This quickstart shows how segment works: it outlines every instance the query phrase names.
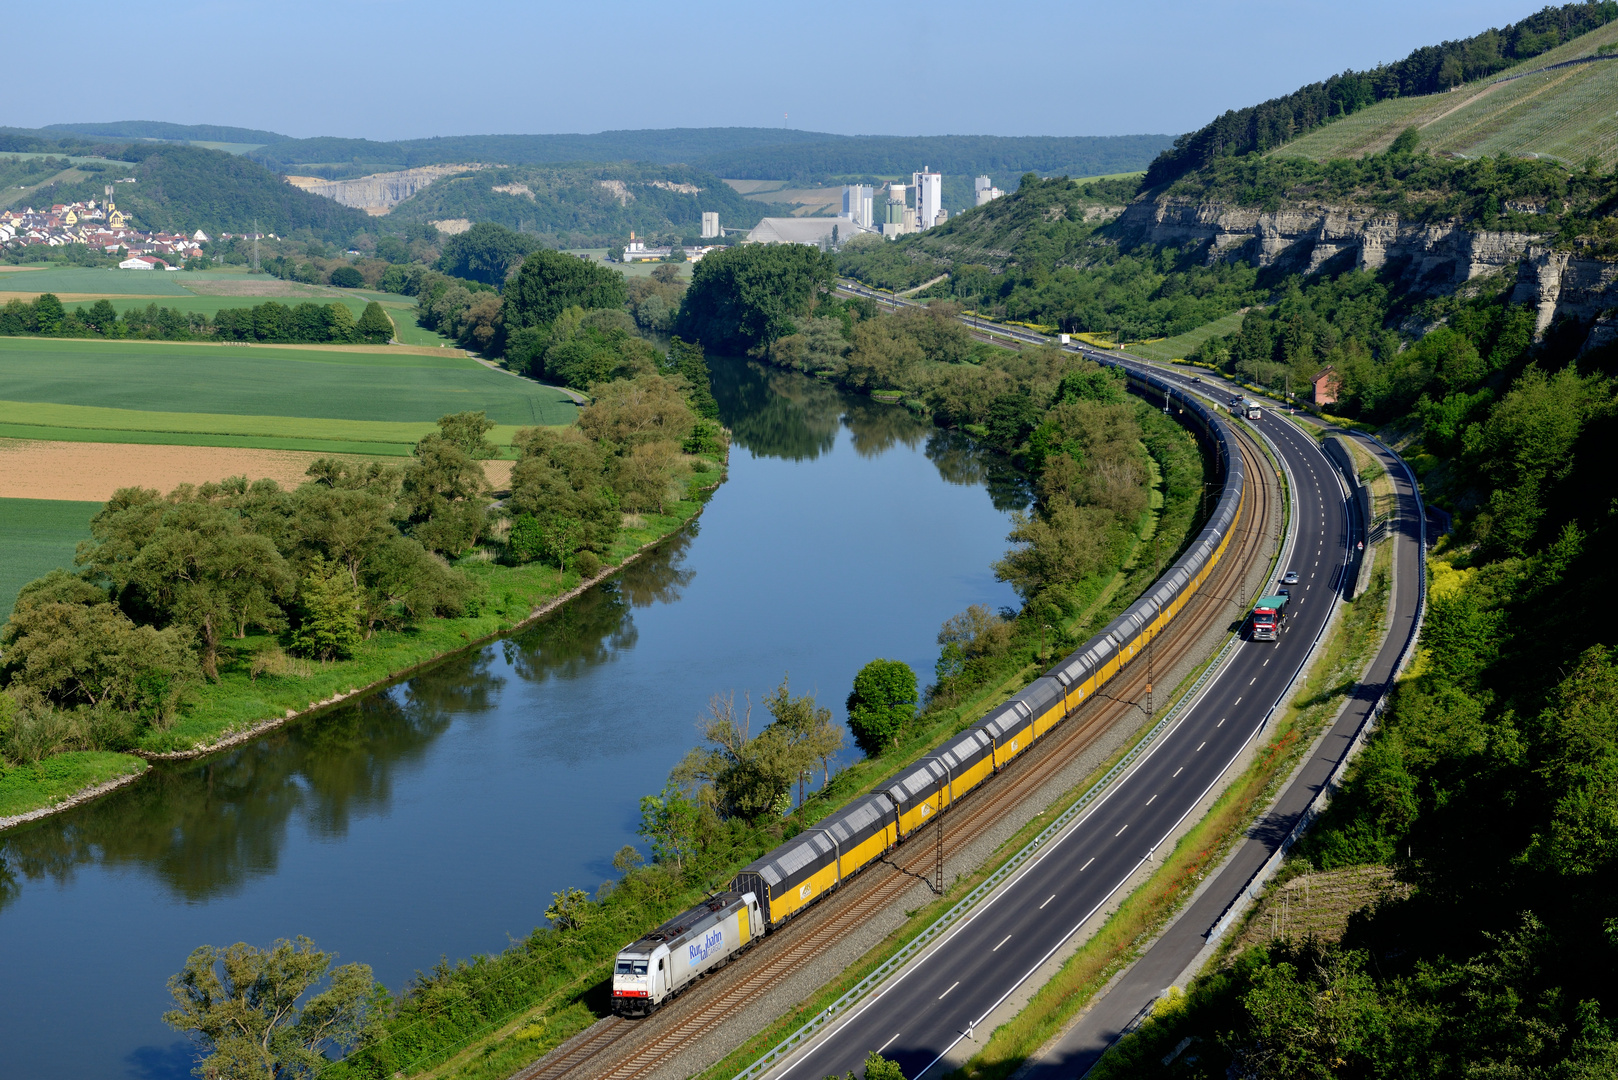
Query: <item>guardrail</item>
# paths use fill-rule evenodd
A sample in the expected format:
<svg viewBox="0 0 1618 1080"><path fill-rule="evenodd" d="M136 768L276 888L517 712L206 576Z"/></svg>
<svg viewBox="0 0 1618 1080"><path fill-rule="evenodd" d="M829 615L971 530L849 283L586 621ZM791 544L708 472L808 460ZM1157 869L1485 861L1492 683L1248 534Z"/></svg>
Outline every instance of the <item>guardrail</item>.
<svg viewBox="0 0 1618 1080"><path fill-rule="evenodd" d="M1233 633L1191 687L1137 743L1073 804L971 892L865 978L746 1069L736 1075L734 1080L755 1080L779 1064L868 995L947 931L1079 818L1192 707L1238 645L1239 636Z"/></svg>
<svg viewBox="0 0 1618 1080"><path fill-rule="evenodd" d="M1345 779L1347 770L1360 751L1386 709L1389 691L1412 658L1424 620L1426 609L1426 574L1425 513L1418 482L1408 462L1373 436L1362 436L1373 442L1404 469L1416 504L1418 587L1417 607L1411 630L1401 647L1388 681L1379 693L1376 701L1356 731L1348 747L1320 789L1306 807L1270 858L1253 873L1205 934L1204 940L1211 942L1225 931L1236 917L1277 872L1290 850L1324 810Z"/></svg>

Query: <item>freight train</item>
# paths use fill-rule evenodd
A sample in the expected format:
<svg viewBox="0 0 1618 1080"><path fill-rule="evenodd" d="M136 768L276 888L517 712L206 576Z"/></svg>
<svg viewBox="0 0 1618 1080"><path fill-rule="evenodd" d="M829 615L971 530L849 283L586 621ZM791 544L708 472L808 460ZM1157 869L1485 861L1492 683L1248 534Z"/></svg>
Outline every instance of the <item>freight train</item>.
<svg viewBox="0 0 1618 1080"><path fill-rule="evenodd" d="M1223 491L1211 517L1181 558L1144 595L1094 637L935 754L911 764L883 790L855 800L738 872L728 892L682 914L628 947L618 956L612 1005L621 1015L643 1012L820 900L955 804L1034 745L1117 674L1184 608L1226 553L1233 535L1245 489L1244 465L1231 429L1195 396L1176 395L1183 417L1211 446L1224 477ZM1156 377L1129 370L1133 390L1166 401L1168 388ZM720 936L699 959L691 943L700 933L705 943L715 932ZM735 930L710 931L721 922Z"/></svg>

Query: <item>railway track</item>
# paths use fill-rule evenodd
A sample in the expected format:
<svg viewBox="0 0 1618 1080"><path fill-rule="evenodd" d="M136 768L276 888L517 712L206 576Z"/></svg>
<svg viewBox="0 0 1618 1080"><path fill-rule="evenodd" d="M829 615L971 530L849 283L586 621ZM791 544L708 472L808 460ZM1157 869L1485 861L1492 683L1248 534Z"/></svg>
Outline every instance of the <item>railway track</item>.
<svg viewBox="0 0 1618 1080"><path fill-rule="evenodd" d="M606 1017L514 1076L511 1080L642 1080L669 1059L701 1040L793 970L815 959L929 875L937 857L930 828L915 842L902 844L881 864L872 864L855 879L746 953L701 981L647 1019ZM950 859L984 835L1002 815L1040 790L1076 756L1137 709L1146 695L1147 666L1136 659L1101 692L1067 718L1061 725L944 815L944 858ZM1237 432L1249 477L1254 478L1239 514L1235 538L1218 567L1157 646L1156 666L1167 671L1184 659L1207 630L1232 617L1231 605L1240 610L1246 598L1235 595L1255 559L1262 558L1276 495L1268 481L1275 471L1248 435Z"/></svg>

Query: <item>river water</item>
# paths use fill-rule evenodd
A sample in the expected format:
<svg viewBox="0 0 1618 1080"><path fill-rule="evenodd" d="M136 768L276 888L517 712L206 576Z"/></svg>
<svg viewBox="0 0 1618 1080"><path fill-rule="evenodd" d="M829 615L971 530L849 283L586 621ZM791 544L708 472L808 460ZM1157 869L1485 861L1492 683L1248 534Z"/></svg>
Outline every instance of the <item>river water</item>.
<svg viewBox="0 0 1618 1080"><path fill-rule="evenodd" d="M1015 597L988 569L1005 547L1009 513L1027 499L1016 477L960 439L912 419L904 410L844 396L818 381L715 357L713 389L735 437L728 478L694 527L544 622L351 705L206 760L156 767L146 779L99 801L0 837L0 1076L36 1078L143 1077L184 1080L194 1062L190 1046L159 1020L170 1001L164 984L196 946L306 935L347 962L364 961L394 990L438 960L500 950L541 921L552 891L614 878L610 856L635 837L639 796L659 790L669 769L696 740L695 718L716 691L760 701L789 672L794 692L812 691L839 715L855 671L876 655L906 660L927 681L940 622L970 604L1009 605Z"/></svg>

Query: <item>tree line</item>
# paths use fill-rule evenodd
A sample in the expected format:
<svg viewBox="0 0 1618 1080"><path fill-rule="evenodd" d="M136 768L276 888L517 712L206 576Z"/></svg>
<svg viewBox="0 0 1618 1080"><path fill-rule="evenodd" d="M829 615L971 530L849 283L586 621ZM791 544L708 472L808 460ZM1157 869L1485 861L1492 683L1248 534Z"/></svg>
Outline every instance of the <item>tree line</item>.
<svg viewBox="0 0 1618 1080"><path fill-rule="evenodd" d="M0 336L34 335L54 337L194 341L227 341L264 343L385 344L393 337L394 325L379 303L369 301L357 321L348 305L338 302L323 304L306 302L290 306L272 301L250 307L220 309L211 318L202 312L186 312L153 303L119 312L109 299L101 299L91 305L68 308L55 294L43 293L33 301L11 300L0 310Z"/></svg>
<svg viewBox="0 0 1618 1080"><path fill-rule="evenodd" d="M608 561L626 513L659 513L683 494L691 453L721 453L723 432L691 409L684 375L667 363L662 370L639 370L597 387L597 400L581 412L577 429L520 431L509 497L495 504L481 463L498 452L485 438L494 425L479 412L444 416L403 468L326 458L311 464L308 481L290 492L269 480L182 485L166 496L150 489L121 489L91 521L91 538L79 546L75 573L59 570L24 587L0 636L0 768L7 761L34 762L65 749L127 749L179 719L201 680L217 681L224 666L253 664L252 676L285 674L289 655L323 662L350 656L372 635L476 610L479 589L452 561L478 548L513 565L541 561L586 578ZM249 653L227 647L252 633L271 636L274 645Z"/></svg>

